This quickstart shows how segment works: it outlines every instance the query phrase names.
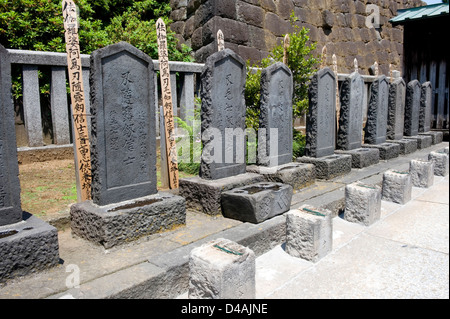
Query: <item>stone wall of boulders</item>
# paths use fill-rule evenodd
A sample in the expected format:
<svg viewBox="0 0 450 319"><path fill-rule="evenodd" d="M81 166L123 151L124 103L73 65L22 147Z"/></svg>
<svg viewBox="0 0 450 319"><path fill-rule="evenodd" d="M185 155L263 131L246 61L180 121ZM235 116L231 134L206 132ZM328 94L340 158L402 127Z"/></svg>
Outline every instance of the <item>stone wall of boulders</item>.
<svg viewBox="0 0 450 319"><path fill-rule="evenodd" d="M396 16L399 9L415 7L425 5L421 0L172 0L171 27L176 33L181 43L186 43L194 49L196 62L204 62L208 56L217 50L216 35L219 28L224 32L226 46L252 62L257 62L268 55L272 48L281 43L284 34L293 32L289 19L293 10L298 20L297 24L310 29L310 40L317 42L317 53L321 52L323 45L327 46L327 62L330 66L332 54L336 54L338 61L338 72L347 73L353 71L353 59L357 57L362 74L369 74L369 68L376 60L380 66L380 73L389 75L389 63L396 69L401 71L403 58L403 26L394 27L389 23L390 19ZM367 10L369 4L376 5L379 10L379 27L367 28L366 21L376 13Z"/></svg>

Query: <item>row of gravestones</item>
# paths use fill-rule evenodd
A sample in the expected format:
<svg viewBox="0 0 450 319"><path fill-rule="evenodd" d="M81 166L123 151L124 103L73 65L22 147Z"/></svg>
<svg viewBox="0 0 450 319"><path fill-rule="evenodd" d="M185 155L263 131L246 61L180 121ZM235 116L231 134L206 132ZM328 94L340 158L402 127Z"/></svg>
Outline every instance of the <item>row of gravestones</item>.
<svg viewBox="0 0 450 319"><path fill-rule="evenodd" d="M211 215L222 214L226 217L257 223L289 210L293 191L311 184L325 171L328 177L336 173L343 174L351 170L351 154L334 154L335 92L335 80L333 72L328 68L321 70L313 77L310 92L310 107L307 130L307 155L292 163L292 103L293 85L291 72L283 63L277 63L262 71L261 111L258 150L258 165L245 166L245 119L246 109L244 97L246 67L243 59L228 48L209 57L201 74L202 84L201 126L203 150L199 177L180 180L179 196L167 193L158 193L156 185L156 148L154 67L150 57L129 44L122 42L96 51L91 56L90 88L92 123L91 141L92 187L92 200L79 203L71 207L71 229L75 235L108 248L158 232L186 224L186 208L198 210ZM16 144L13 123L9 53L0 45L1 104L0 113L0 280L55 265L59 262L57 230L21 209ZM382 77L374 83L368 113L387 98L387 80ZM366 139L372 138L371 119L369 115ZM384 146L382 139L377 139L375 144ZM324 160L325 166L316 161L309 160ZM383 94L376 95L377 87ZM351 95L349 101L356 100Z"/></svg>

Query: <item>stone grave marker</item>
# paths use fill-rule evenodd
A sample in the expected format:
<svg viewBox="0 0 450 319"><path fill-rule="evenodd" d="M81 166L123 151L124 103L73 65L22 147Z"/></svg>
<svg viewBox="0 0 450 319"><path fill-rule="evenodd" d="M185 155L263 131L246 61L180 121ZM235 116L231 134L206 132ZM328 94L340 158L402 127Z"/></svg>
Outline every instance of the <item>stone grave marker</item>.
<svg viewBox="0 0 450 319"><path fill-rule="evenodd" d="M404 130L405 107L406 89L406 84L402 78L397 78L390 84L389 89L388 123L387 126L387 138L390 143L394 143L400 145L400 154L409 154L417 150L417 142L403 138Z"/></svg>
<svg viewBox="0 0 450 319"><path fill-rule="evenodd" d="M400 147L398 144L386 143L387 133L388 110L389 86L386 76L382 75L377 77L370 87L370 95L368 108L367 121L365 129L365 142L363 147L374 148L378 148L380 153L380 159L386 160L397 157L400 152Z"/></svg>
<svg viewBox="0 0 450 319"><path fill-rule="evenodd" d="M422 84L420 104L419 129L419 135L431 136L433 145L443 142L443 132L435 131L431 131L432 117L432 93L433 91L431 82L426 82Z"/></svg>
<svg viewBox="0 0 450 319"><path fill-rule="evenodd" d="M405 115L404 134L406 139L412 139L417 141L417 148L421 149L432 146L432 140L431 136L424 136L426 135L419 136L419 124L421 97L421 92L422 88L420 82L417 80L413 80L408 83L406 92Z"/></svg>
<svg viewBox="0 0 450 319"><path fill-rule="evenodd" d="M17 160L17 150L14 123L14 108L12 104L11 85L11 74L9 54L4 47L0 45L0 75L1 79L0 104L0 226L16 223L22 220L22 212L20 198L20 185L18 176L19 174Z"/></svg>
<svg viewBox="0 0 450 319"><path fill-rule="evenodd" d="M341 154L348 154L352 156L352 168L363 168L375 164L379 162L379 151L376 149L362 148L363 112L363 102L365 86L364 81L358 72L354 72L344 80L341 89L340 97L341 101L341 106L339 124L336 153Z"/></svg>
<svg viewBox="0 0 450 319"><path fill-rule="evenodd" d="M345 174L351 171L352 160L350 155L342 154L335 154L336 104L336 84L334 72L330 68L326 67L318 71L312 76L309 88L309 110L307 115L305 156L297 159L298 162L309 163L315 165L316 177L322 179L329 179L339 175Z"/></svg>
<svg viewBox="0 0 450 319"><path fill-rule="evenodd" d="M335 120L336 90L335 76L333 71L327 67L317 72L312 78L309 90L309 98L310 102L309 111L307 116L306 151L306 156L313 157L322 157L334 154L335 144Z"/></svg>
<svg viewBox="0 0 450 319"><path fill-rule="evenodd" d="M16 276L22 276L52 267L57 265L59 261L59 255L58 234L56 228L27 212L22 211L20 196L20 187L16 140L14 125L14 109L11 92L11 68L9 52L0 44L0 76L1 80L0 97L0 284Z"/></svg>
<svg viewBox="0 0 450 319"><path fill-rule="evenodd" d="M247 167L247 172L262 174L268 182L279 182L289 184L295 189L302 188L312 184L315 178L314 173L314 166L311 164L293 163L293 131L292 127L293 119L293 107L292 103L293 91L293 82L292 73L288 67L283 63L277 62L262 71L261 80L261 110L259 122L258 157L258 165L252 165Z"/></svg>
<svg viewBox="0 0 450 319"><path fill-rule="evenodd" d="M185 201L182 197L157 193L156 166L156 146L154 70L153 63L150 57L126 42L122 42L94 51L91 56L91 68L90 77L92 124L92 201L87 201L71 206L71 226L74 233L81 237L101 244L107 248L166 229L185 224Z"/></svg>
<svg viewBox="0 0 450 319"><path fill-rule="evenodd" d="M202 105L201 110L203 151L200 172L200 178L214 180L246 173L245 152L245 122L246 110L244 94L246 77L245 61L230 49L225 49L212 55L207 59L202 75Z"/></svg>
<svg viewBox="0 0 450 319"><path fill-rule="evenodd" d="M246 110L244 92L246 77L246 69L245 64L241 57L231 50L225 49L215 53L208 58L201 75L202 85L201 130L203 146L199 176L188 178L180 179L180 195L186 198L187 208L210 215L222 215L221 198L223 192L236 188L264 181L264 176L254 173L246 173L246 167L245 154L246 150L245 121Z"/></svg>
<svg viewBox="0 0 450 319"><path fill-rule="evenodd" d="M278 62L263 70L261 76L261 108L259 127L260 132L264 132L264 137L259 139L258 148L258 164L266 166L277 166L292 162L292 156L293 134L292 127L293 111L292 107L293 85L292 72L285 64ZM271 129L276 129L278 138L276 142L271 144ZM273 144L277 149L275 150L270 149Z"/></svg>
<svg viewBox="0 0 450 319"><path fill-rule="evenodd" d="M156 137L154 101L154 73L153 62L148 56L125 42L123 42L93 52L91 59L91 71L90 76L92 105L91 103L93 137L92 142L92 166L93 182L92 197L95 204L104 205L123 201L157 193L156 172Z"/></svg>

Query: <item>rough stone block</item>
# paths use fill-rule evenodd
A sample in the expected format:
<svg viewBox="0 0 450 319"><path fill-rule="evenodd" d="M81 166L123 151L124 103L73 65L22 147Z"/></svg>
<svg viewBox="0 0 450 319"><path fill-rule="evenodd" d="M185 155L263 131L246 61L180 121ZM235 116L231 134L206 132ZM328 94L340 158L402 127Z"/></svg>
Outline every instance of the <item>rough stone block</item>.
<svg viewBox="0 0 450 319"><path fill-rule="evenodd" d="M41 220L27 213L24 213L22 222L4 226L0 226L0 283L17 276L22 276L58 265L59 261L59 255L58 234L57 229Z"/></svg>
<svg viewBox="0 0 450 319"><path fill-rule="evenodd" d="M220 238L192 250L189 260L189 291L188 295L190 299L255 299L255 255L253 251L246 247L240 245L227 239Z"/></svg>
<svg viewBox="0 0 450 319"><path fill-rule="evenodd" d="M347 173L351 172L352 164L352 159L351 155L341 154L335 154L333 155L327 156L319 158L307 157L301 157L297 159L297 162L313 164L315 166L315 170L316 178L321 179L331 179L338 176L347 174Z"/></svg>
<svg viewBox="0 0 450 319"><path fill-rule="evenodd" d="M309 205L302 205L299 209L289 211L286 215L286 251L289 255L300 258L305 259L309 261L316 262L332 251L332 213L325 209L313 207Z"/></svg>
<svg viewBox="0 0 450 319"><path fill-rule="evenodd" d="M443 142L443 132L437 131L428 131L430 132L419 133L419 136L423 135L424 136L431 136L432 140L432 145L438 144Z"/></svg>
<svg viewBox="0 0 450 319"><path fill-rule="evenodd" d="M270 183L264 182L238 188L222 193L222 213L224 217L235 219L245 222L260 223L268 219L281 214L289 210L293 193L293 189L290 185L278 183Z"/></svg>
<svg viewBox="0 0 450 319"><path fill-rule="evenodd" d="M311 185L315 182L315 169L314 165L310 164L296 163L290 163L282 165L275 167L267 167L252 165L247 167L247 172L252 173L256 173L262 175L267 182L274 182L286 184L292 186L294 190L301 189Z"/></svg>
<svg viewBox="0 0 450 319"><path fill-rule="evenodd" d="M352 168L362 168L370 166L379 163L380 156L378 148L360 148L348 151L344 151L336 150L335 153L338 154L346 154L352 156Z"/></svg>
<svg viewBox="0 0 450 319"><path fill-rule="evenodd" d="M400 147L400 154L402 155L406 155L414 152L417 151L417 143L415 140L407 139L401 138L403 139L397 140L390 140L387 142L398 144Z"/></svg>
<svg viewBox="0 0 450 319"><path fill-rule="evenodd" d="M411 199L412 185L411 178L408 172L403 172L391 170L383 173L382 195L382 199L388 201L401 204L405 204L407 202Z"/></svg>
<svg viewBox="0 0 450 319"><path fill-rule="evenodd" d="M429 161L433 162L434 164L434 175L439 176L444 176L448 175L449 171L449 158L448 154L443 151L439 151L435 152L431 152L428 157Z"/></svg>
<svg viewBox="0 0 450 319"><path fill-rule="evenodd" d="M179 188L179 195L186 199L186 208L213 216L222 214L221 203L221 198L222 192L236 188L260 182L264 182L264 178L262 175L251 173L248 173L216 180L208 180L197 177L188 178L184 179L180 179Z"/></svg>
<svg viewBox="0 0 450 319"><path fill-rule="evenodd" d="M355 182L346 186L345 191L345 204L344 219L350 222L356 223L368 226L379 220L381 212L381 188L375 185L367 185L359 182Z"/></svg>
<svg viewBox="0 0 450 319"><path fill-rule="evenodd" d="M362 147L365 148L375 148L379 150L379 158L382 160L387 160L398 157L400 153L400 145L393 143L384 143L380 144L376 144L378 145L372 144L363 144Z"/></svg>
<svg viewBox="0 0 450 319"><path fill-rule="evenodd" d="M410 173L413 186L423 188L427 188L433 185L434 181L434 163L430 161L426 161L417 159L410 161Z"/></svg>
<svg viewBox="0 0 450 319"><path fill-rule="evenodd" d="M181 197L166 193L158 193L158 194L104 206L99 206L91 201L87 201L73 205L70 212L71 218L71 226L73 234L90 241L108 248L135 240L141 237L146 236L185 225L186 221L186 216L185 199Z"/></svg>
<svg viewBox="0 0 450 319"><path fill-rule="evenodd" d="M422 149L426 148L431 147L432 143L432 138L431 136L423 135L418 135L414 136L406 136L403 138L408 139L415 140L417 143L417 149Z"/></svg>

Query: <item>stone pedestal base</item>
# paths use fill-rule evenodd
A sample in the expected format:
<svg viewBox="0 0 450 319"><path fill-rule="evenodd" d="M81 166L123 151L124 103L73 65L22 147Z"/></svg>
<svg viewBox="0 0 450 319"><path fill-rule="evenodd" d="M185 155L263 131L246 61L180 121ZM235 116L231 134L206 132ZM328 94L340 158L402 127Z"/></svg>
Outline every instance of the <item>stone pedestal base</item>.
<svg viewBox="0 0 450 319"><path fill-rule="evenodd" d="M432 140L432 145L438 144L443 142L443 136L444 136L443 132L437 131L428 131L430 132L419 133L419 136L431 136Z"/></svg>
<svg viewBox="0 0 450 319"><path fill-rule="evenodd" d="M208 180L197 177L188 178L184 179L180 179L179 186L179 194L186 199L186 208L213 216L222 214L221 203L221 198L222 192L260 182L264 182L264 177L261 175L253 173L247 173L221 179L213 180Z"/></svg>
<svg viewBox="0 0 450 319"><path fill-rule="evenodd" d="M0 227L0 283L17 276L22 276L49 268L58 265L59 261L59 254L58 233L56 228L50 225L28 213L24 212L22 221L17 223Z"/></svg>
<svg viewBox="0 0 450 319"><path fill-rule="evenodd" d="M377 144L363 144L362 147L365 148L377 148L379 151L380 160L387 160L391 159L396 158L399 156L400 152L400 145L393 143L389 143L385 142L387 143Z"/></svg>
<svg viewBox="0 0 450 319"><path fill-rule="evenodd" d="M413 186L423 188L428 188L434 184L434 163L430 161L418 160L410 160L410 171L411 179Z"/></svg>
<svg viewBox="0 0 450 319"><path fill-rule="evenodd" d="M448 154L443 151L439 151L437 152L431 152L428 157L429 161L433 162L434 166L434 175L439 176L447 176L449 173L449 158Z"/></svg>
<svg viewBox="0 0 450 319"><path fill-rule="evenodd" d="M276 183L264 182L238 188L222 193L222 213L224 217L235 219L245 222L256 223L260 223L268 219L288 211L290 208L293 192L292 186L286 184Z"/></svg>
<svg viewBox="0 0 450 319"><path fill-rule="evenodd" d="M417 151L417 143L415 140L407 139L403 139L399 140L389 140L388 143L394 143L400 145L400 154L405 155L410 154Z"/></svg>
<svg viewBox="0 0 450 319"><path fill-rule="evenodd" d="M220 238L192 250L189 260L189 269L190 273L188 298L193 299L254 299L256 291L255 280L256 269L254 252L248 248L226 239Z"/></svg>
<svg viewBox="0 0 450 319"><path fill-rule="evenodd" d="M315 172L316 178L321 179L331 179L335 177L347 174L351 172L352 164L352 159L351 155L337 154L332 155L318 158L308 157L301 157L297 159L297 162L313 164L315 167Z"/></svg>
<svg viewBox="0 0 450 319"><path fill-rule="evenodd" d="M135 240L141 237L173 229L186 224L186 216L185 199L181 197L166 193L160 193L153 195L144 197L133 200L102 206L98 206L91 201L87 201L73 205L70 212L71 218L71 228L73 233L78 236L92 242L108 248Z"/></svg>
<svg viewBox="0 0 450 319"><path fill-rule="evenodd" d="M310 164L296 163L290 163L274 167L268 167L252 165L247 167L247 172L251 173L255 173L264 176L266 182L273 182L287 184L293 187L294 190L302 189L311 185L315 183L315 170L314 165Z"/></svg>
<svg viewBox="0 0 450 319"><path fill-rule="evenodd" d="M431 147L432 143L432 137L427 135L418 135L414 136L406 136L403 138L407 139L416 140L417 142L417 147L418 149L422 149L426 148Z"/></svg>
<svg viewBox="0 0 450 319"><path fill-rule="evenodd" d="M358 149L343 151L345 150L336 150L335 153L338 154L346 154L352 156L352 168L362 168L370 166L379 163L379 150L375 148L371 149L372 148L358 148Z"/></svg>
<svg viewBox="0 0 450 319"><path fill-rule="evenodd" d="M368 226L379 220L381 213L381 188L377 186L367 185L357 182L356 183L350 184L345 187L345 204L344 219L350 222L356 223Z"/></svg>
<svg viewBox="0 0 450 319"><path fill-rule="evenodd" d="M297 210L291 210L286 215L286 252L291 256L304 259L309 261L316 262L332 251L332 221L331 217L332 213L328 210L315 208L308 205L303 205Z"/></svg>
<svg viewBox="0 0 450 319"><path fill-rule="evenodd" d="M411 178L408 172L400 172L391 170L384 173L383 177L382 192L382 199L388 201L396 203L404 204L411 200L412 186Z"/></svg>

